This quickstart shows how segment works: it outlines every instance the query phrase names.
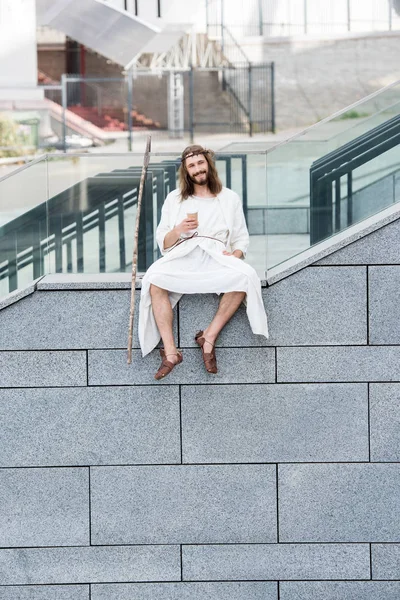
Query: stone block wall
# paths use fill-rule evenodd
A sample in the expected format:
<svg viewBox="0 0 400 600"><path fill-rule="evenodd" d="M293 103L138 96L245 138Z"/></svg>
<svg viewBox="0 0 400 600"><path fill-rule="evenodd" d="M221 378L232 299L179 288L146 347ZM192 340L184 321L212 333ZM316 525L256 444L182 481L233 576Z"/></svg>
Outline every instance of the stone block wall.
<svg viewBox="0 0 400 600"><path fill-rule="evenodd" d="M251 334L243 307L225 329L218 343L219 374L207 375L192 335L207 322L218 304L215 296L182 298L174 322L185 362L159 384L152 377L160 361L156 351L142 360L135 337L133 365L127 365L125 348L129 306L128 279L44 277L36 286L36 291L13 303L4 302L0 315L0 600L297 600L398 600L400 593L400 255L398 251L400 219L263 289L272 334L268 341Z"/></svg>
<svg viewBox="0 0 400 600"><path fill-rule="evenodd" d="M333 38L321 38L310 36L277 39L265 38L261 43L259 38L247 38L240 44L252 62L275 62L276 130L308 126L355 102L400 78L398 52L400 31L363 34L354 33ZM358 112L363 116L374 114L377 109L373 103L359 107ZM393 95L393 105L398 99L398 92Z"/></svg>

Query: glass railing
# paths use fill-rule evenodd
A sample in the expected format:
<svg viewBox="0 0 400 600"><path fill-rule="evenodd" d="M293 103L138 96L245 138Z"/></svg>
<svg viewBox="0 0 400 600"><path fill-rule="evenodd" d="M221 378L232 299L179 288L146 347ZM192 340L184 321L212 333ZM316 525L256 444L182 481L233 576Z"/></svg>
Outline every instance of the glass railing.
<svg viewBox="0 0 400 600"><path fill-rule="evenodd" d="M0 181L0 298L10 292L24 287L41 275L53 273L84 273L127 272L131 270L138 192L144 155L130 153L115 155L89 154L79 155L49 154L15 171ZM141 217L138 269L143 273L159 255L154 235L159 219L163 202L167 194L177 186L177 172L180 162L177 153L152 154L147 174ZM251 233L258 233L256 206L265 203L266 177L266 153L217 154L217 168L223 184L235 190L242 198ZM265 277L266 247L263 236L255 235L248 258L261 277Z"/></svg>
<svg viewBox="0 0 400 600"><path fill-rule="evenodd" d="M396 121L400 114L400 81L307 129L282 144L267 148L267 190L264 216L267 223L265 234L267 270L305 250L318 240L318 235L310 235L314 217L325 219L325 238L331 236L400 200L400 123L390 143L384 144L389 140L390 134L383 132L381 138L369 139L378 127L385 127L390 120ZM341 151L352 144L358 157ZM324 160L332 152L336 162ZM318 172L316 168L317 161L324 163ZM371 152L372 147L378 148L377 152ZM368 139L362 141L361 135Z"/></svg>
<svg viewBox="0 0 400 600"><path fill-rule="evenodd" d="M395 84L310 128L286 142L260 150L251 150L254 144L230 145L229 152L217 154L217 168L223 183L237 192L242 199L250 234L250 248L246 259L263 279L267 270L309 248L313 240L324 239L400 200L400 84ZM131 268L136 204L143 159L142 153L112 154L49 154L20 168L0 180L0 297L25 286L41 275L55 272L70 273L129 272ZM154 236L163 202L168 192L176 187L179 158L176 153L152 153L148 171L139 239L139 271L143 272L159 255ZM323 232L315 231L315 221L323 223Z"/></svg>

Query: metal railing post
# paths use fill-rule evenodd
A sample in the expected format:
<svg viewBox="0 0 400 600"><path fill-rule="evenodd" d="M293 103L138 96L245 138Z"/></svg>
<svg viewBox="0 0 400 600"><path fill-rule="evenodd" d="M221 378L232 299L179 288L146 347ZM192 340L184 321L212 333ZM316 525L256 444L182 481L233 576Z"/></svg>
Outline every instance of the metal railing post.
<svg viewBox="0 0 400 600"><path fill-rule="evenodd" d="M242 155L241 157L242 179L242 196L243 210L246 218L247 220L248 204L247 181L247 155Z"/></svg>
<svg viewBox="0 0 400 600"><path fill-rule="evenodd" d="M393 4L393 0L389 0L388 3L389 14L388 15L388 21L389 31L392 31L392 20Z"/></svg>
<svg viewBox="0 0 400 600"><path fill-rule="evenodd" d="M252 108L252 68L251 63L248 67L248 107L249 129L249 136L252 137L253 135Z"/></svg>
<svg viewBox="0 0 400 600"><path fill-rule="evenodd" d="M129 69L127 74L128 82L127 80L128 98L128 124L127 122L128 128L128 151L131 152L132 150L132 121L133 99L133 76L132 69Z"/></svg>
<svg viewBox="0 0 400 600"><path fill-rule="evenodd" d="M66 121L67 99L67 77L64 73L61 76L61 82L62 104L62 128L63 150L65 154L67 151L66 137L67 133Z"/></svg>
<svg viewBox="0 0 400 600"><path fill-rule="evenodd" d="M347 175L347 225L349 226L353 224L353 200L352 171L350 171Z"/></svg>
<svg viewBox="0 0 400 600"><path fill-rule="evenodd" d="M271 64L271 78L270 82L271 88L271 129L272 133L275 133L276 129L275 116L275 64L273 61Z"/></svg>

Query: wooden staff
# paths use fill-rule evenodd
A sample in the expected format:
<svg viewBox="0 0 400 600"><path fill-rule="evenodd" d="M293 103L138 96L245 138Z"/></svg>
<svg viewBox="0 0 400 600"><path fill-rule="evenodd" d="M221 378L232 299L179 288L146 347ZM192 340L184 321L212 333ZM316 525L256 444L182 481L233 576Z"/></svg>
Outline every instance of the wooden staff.
<svg viewBox="0 0 400 600"><path fill-rule="evenodd" d="M131 290L130 313L128 343L128 357L127 361L130 365L132 361L133 326L134 322L135 293L135 289L137 269L138 247L139 226L142 201L144 187L148 164L149 164L151 147L151 136L148 135L142 170L137 205L137 210L135 231L133 248L132 269Z"/></svg>

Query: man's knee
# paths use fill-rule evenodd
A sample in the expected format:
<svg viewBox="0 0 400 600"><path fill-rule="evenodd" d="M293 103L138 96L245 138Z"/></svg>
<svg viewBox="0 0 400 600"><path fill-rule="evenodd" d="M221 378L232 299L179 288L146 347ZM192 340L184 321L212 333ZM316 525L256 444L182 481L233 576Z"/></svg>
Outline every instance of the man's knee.
<svg viewBox="0 0 400 600"><path fill-rule="evenodd" d="M246 292L238 291L234 291L232 292L228 292L224 293L221 299L223 299L228 302L232 301L234 302L239 300L243 300L246 296Z"/></svg>
<svg viewBox="0 0 400 600"><path fill-rule="evenodd" d="M165 290L153 284L150 284L150 295L153 297L160 296L164 296L168 294L167 290Z"/></svg>

